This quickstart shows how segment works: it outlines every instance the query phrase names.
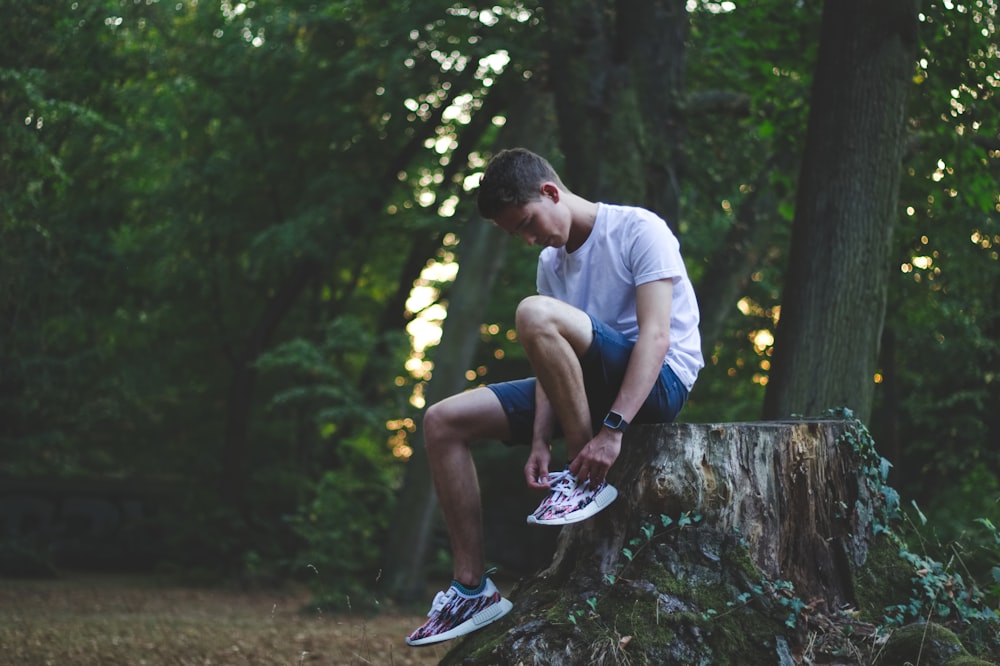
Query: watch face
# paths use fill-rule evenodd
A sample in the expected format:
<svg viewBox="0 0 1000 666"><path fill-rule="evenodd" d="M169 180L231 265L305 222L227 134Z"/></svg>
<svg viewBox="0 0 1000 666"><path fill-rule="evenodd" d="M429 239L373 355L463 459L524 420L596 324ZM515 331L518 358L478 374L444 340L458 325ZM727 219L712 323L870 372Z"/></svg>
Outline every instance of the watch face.
<svg viewBox="0 0 1000 666"><path fill-rule="evenodd" d="M615 412L609 412L605 418L604 424L610 428L615 429L621 429L624 421L624 419L622 415Z"/></svg>

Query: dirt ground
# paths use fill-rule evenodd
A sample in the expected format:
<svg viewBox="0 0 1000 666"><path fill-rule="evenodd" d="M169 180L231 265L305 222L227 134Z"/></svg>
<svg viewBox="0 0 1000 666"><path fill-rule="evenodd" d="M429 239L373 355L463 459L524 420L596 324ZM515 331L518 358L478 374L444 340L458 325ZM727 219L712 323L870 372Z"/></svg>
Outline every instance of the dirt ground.
<svg viewBox="0 0 1000 666"><path fill-rule="evenodd" d="M446 654L449 643L423 648L409 648L403 638L425 619L419 614L331 615L309 607L309 593L304 590L248 592L180 587L137 578L94 576L44 580L0 580L0 664L24 666L213 665L380 665L419 666L435 664Z"/></svg>

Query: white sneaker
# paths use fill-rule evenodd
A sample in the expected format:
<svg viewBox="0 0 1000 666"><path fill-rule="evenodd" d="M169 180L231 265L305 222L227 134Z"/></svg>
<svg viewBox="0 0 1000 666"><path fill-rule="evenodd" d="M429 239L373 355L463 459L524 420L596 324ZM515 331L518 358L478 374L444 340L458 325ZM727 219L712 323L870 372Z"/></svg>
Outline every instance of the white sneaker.
<svg viewBox="0 0 1000 666"><path fill-rule="evenodd" d="M447 591L437 593L428 614L428 620L405 639L410 646L422 646L456 638L479 629L501 618L511 610L512 603L500 595L492 580L485 575L479 591L470 594L468 589L454 581Z"/></svg>
<svg viewBox="0 0 1000 666"><path fill-rule="evenodd" d="M541 503L535 511L527 517L528 524L553 525L564 525L582 521L598 513L612 503L618 496L617 489L605 482L594 488L590 488L589 480L581 484L568 469L561 472L556 472L549 475L551 492Z"/></svg>

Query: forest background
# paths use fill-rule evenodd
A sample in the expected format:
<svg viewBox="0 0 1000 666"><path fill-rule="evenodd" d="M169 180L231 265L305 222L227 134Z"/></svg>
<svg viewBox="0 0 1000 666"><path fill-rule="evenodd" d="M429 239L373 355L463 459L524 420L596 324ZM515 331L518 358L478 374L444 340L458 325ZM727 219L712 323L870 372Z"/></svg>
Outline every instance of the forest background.
<svg viewBox="0 0 1000 666"><path fill-rule="evenodd" d="M510 242L476 215L472 191L491 152L522 144L549 156L572 188L588 198L645 205L661 213L677 233L701 302L707 364L681 417L688 422L726 422L802 414L775 396L772 368L783 295L806 278L792 256L794 229L802 224L800 178L825 156L806 150L811 95L823 31L821 2L515 2L99 0L0 3L0 451L0 483L29 480L132 481L159 497L154 564L192 577L314 581L332 601L382 585L401 598L449 566L420 454L420 409L449 392L529 372L512 327L514 304L533 290L535 251ZM805 353L820 359L835 349L871 353L877 368L847 373L864 388L806 406L808 416L847 406L863 417L892 468L890 482L913 513L921 547L948 556L961 552L982 584L998 589L996 525L1000 524L1000 108L995 0L932 0L911 8L918 37L905 76L906 109L899 136L881 138L901 159L880 233L887 246L873 273L864 244L828 260L884 290L882 303L859 300L849 308L873 326L801 338ZM43 534L9 523L0 551L51 558ZM484 448L485 461L518 477L524 452ZM796 364L783 373L808 384L818 378ZM858 148L861 161L885 148L877 139Z"/></svg>

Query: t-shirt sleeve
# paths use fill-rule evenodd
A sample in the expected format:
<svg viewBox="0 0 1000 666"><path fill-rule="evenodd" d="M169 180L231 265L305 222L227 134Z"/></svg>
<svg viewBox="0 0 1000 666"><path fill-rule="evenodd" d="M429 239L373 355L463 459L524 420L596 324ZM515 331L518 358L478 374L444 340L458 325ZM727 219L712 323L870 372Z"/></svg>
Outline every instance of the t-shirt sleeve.
<svg viewBox="0 0 1000 666"><path fill-rule="evenodd" d="M635 221L629 252L630 266L634 279L635 286L662 279L677 279L683 276L685 272L679 250L679 242L665 222L656 217L643 217Z"/></svg>

